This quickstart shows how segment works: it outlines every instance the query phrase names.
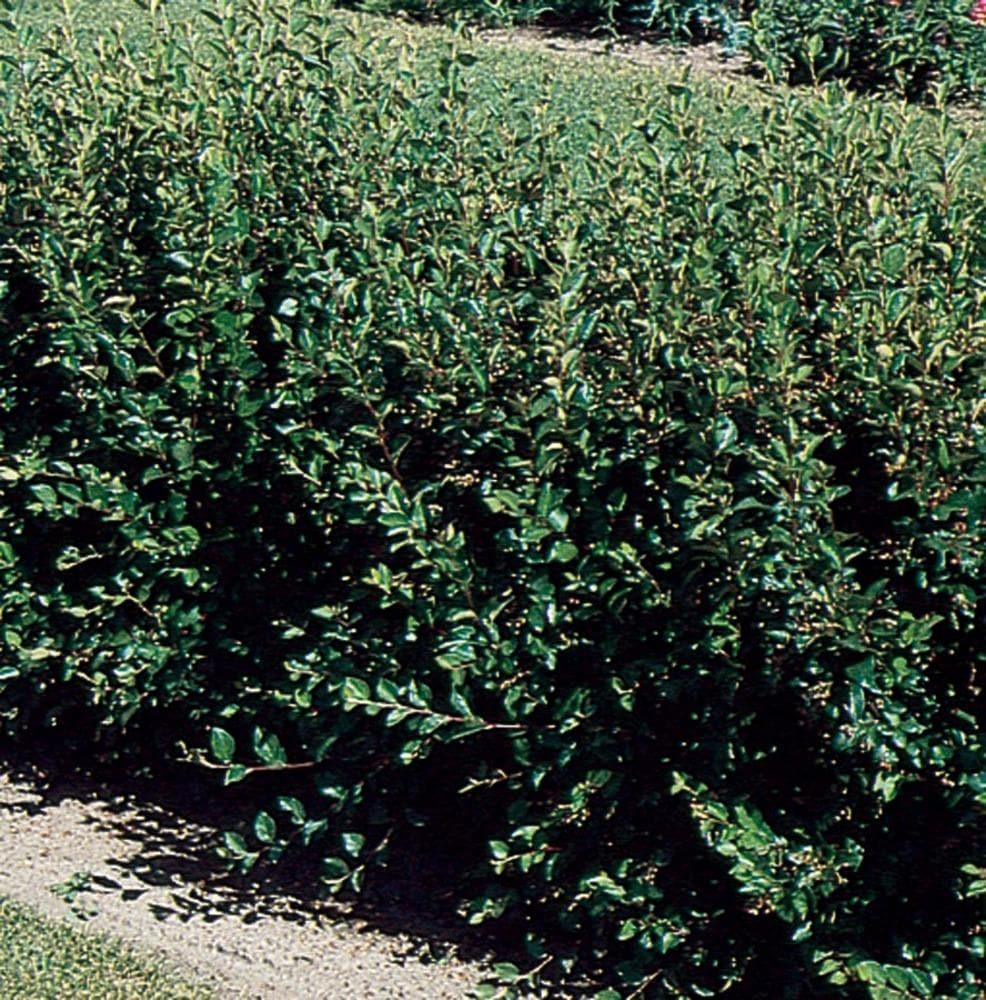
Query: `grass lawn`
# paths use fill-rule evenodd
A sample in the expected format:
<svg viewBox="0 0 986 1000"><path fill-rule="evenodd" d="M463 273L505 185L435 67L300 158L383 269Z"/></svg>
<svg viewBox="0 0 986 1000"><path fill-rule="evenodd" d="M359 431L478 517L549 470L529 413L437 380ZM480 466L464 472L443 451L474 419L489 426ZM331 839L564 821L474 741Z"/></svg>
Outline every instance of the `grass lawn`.
<svg viewBox="0 0 986 1000"><path fill-rule="evenodd" d="M10 901L0 899L0 995L6 1000L87 1000L204 1000L212 995L207 989L177 980L173 974L124 946L100 935L74 930L67 925L45 919Z"/></svg>

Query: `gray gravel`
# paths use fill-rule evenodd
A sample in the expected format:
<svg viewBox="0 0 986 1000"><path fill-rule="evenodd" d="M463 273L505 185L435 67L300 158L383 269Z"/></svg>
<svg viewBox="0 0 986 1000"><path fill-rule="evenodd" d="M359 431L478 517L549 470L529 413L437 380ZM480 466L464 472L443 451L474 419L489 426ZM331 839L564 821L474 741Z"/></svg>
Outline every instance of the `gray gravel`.
<svg viewBox="0 0 986 1000"><path fill-rule="evenodd" d="M481 966L450 956L426 963L419 958L428 949L410 934L383 934L334 903L293 899L235 883L214 874L194 875L196 865L213 841L216 832L132 795L99 797L81 786L78 794L45 795L40 782L24 776L0 775L0 893L52 917L69 919L151 953L212 986L222 1000L399 1000L460 1000L482 976ZM74 883L80 890L67 900L65 888Z"/></svg>

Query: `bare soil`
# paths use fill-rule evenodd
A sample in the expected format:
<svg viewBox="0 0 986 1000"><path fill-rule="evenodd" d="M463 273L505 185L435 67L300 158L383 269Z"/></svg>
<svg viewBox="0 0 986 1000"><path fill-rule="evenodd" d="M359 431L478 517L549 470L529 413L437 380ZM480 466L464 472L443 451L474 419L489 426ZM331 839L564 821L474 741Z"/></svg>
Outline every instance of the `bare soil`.
<svg viewBox="0 0 986 1000"><path fill-rule="evenodd" d="M674 46L644 32L633 36L611 36L548 27L526 26L506 29L489 29L478 32L478 39L490 44L508 46L522 50L553 53L582 60L613 60L638 67L680 71L689 68L698 73L736 79L751 77L750 60L742 54L726 56L718 43L690 46Z"/></svg>

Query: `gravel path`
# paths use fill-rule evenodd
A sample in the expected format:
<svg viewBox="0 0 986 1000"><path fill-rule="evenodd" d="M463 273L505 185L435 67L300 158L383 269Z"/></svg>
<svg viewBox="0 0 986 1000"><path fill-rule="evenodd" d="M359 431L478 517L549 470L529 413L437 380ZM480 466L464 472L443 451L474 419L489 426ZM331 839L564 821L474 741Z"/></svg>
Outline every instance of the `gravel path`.
<svg viewBox="0 0 986 1000"><path fill-rule="evenodd" d="M167 808L138 798L133 793L115 794L81 779L55 789L39 776L0 774L0 893L49 916L67 917L165 959L212 986L222 1000L365 1000L409 998L416 1000L462 1000L481 977L481 966L452 957L426 963L420 960L428 945L406 933L382 933L339 905L271 893L230 880L206 862L216 830L184 819Z"/></svg>

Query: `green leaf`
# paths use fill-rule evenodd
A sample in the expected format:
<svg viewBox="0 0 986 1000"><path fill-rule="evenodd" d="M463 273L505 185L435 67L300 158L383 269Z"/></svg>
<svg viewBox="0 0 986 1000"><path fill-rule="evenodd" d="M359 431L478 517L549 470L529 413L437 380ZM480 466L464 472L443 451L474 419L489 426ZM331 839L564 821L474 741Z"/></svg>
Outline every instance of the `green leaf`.
<svg viewBox="0 0 986 1000"><path fill-rule="evenodd" d="M886 979L884 968L880 963L872 960L867 960L857 964L854 970L856 974L863 982L872 983L878 986L885 985Z"/></svg>
<svg viewBox="0 0 986 1000"><path fill-rule="evenodd" d="M550 526L555 530L561 533L566 530L569 522L569 515L562 507L556 507L548 513L547 520Z"/></svg>
<svg viewBox="0 0 986 1000"><path fill-rule="evenodd" d="M344 681L342 691L342 695L343 701L348 707L354 703L360 703L371 699L371 691L369 686L363 679L355 677L347 677Z"/></svg>
<svg viewBox="0 0 986 1000"><path fill-rule="evenodd" d="M188 255L180 251L176 251L166 255L166 259L176 268L183 271L191 270L194 266Z"/></svg>
<svg viewBox="0 0 986 1000"><path fill-rule="evenodd" d="M179 440L171 446L170 453L172 457L179 469L185 469L192 465L194 458L194 447L191 442L184 440Z"/></svg>
<svg viewBox="0 0 986 1000"><path fill-rule="evenodd" d="M271 767L277 767L286 763L287 759L285 750L276 734L272 733L264 733L256 726L253 735L253 744L254 752L264 765Z"/></svg>
<svg viewBox="0 0 986 1000"><path fill-rule="evenodd" d="M548 554L548 561L553 562L563 563L569 562L577 558L579 554L578 548L573 544L565 539L554 543L551 547Z"/></svg>
<svg viewBox="0 0 986 1000"><path fill-rule="evenodd" d="M902 991L907 991L912 985L910 973L908 969L897 966L886 966L885 969L886 978L893 987Z"/></svg>
<svg viewBox="0 0 986 1000"><path fill-rule="evenodd" d="M307 820L303 825L301 829L301 841L304 846L309 846L315 838L320 837L328 827L328 822L325 818L317 820Z"/></svg>
<svg viewBox="0 0 986 1000"><path fill-rule="evenodd" d="M229 732L219 727L213 727L210 732L210 745L214 758L221 763L227 763L231 761L235 751L235 740Z"/></svg>
<svg viewBox="0 0 986 1000"><path fill-rule="evenodd" d="M397 701L399 696L399 689L390 679L382 678L377 682L376 689L376 693L378 700L389 703L393 703Z"/></svg>
<svg viewBox="0 0 986 1000"><path fill-rule="evenodd" d="M272 816L265 811L259 811L254 820L253 827L254 833L260 842L268 844L273 843L276 837L276 824Z"/></svg>
<svg viewBox="0 0 986 1000"><path fill-rule="evenodd" d="M321 866L323 879L330 881L342 880L348 878L351 872L350 866L346 861L341 858L335 857L324 858Z"/></svg>
<svg viewBox="0 0 986 1000"><path fill-rule="evenodd" d="M810 938L813 930L811 922L807 922L797 926L792 934L792 941L799 943Z"/></svg>
<svg viewBox="0 0 986 1000"><path fill-rule="evenodd" d="M625 941L634 937L638 934L639 930L637 922L633 920L626 920L621 925L617 934L618 941Z"/></svg>
<svg viewBox="0 0 986 1000"><path fill-rule="evenodd" d="M44 484L30 486L31 491L47 510L54 508L57 504L58 500L56 491L51 486Z"/></svg>
<svg viewBox="0 0 986 1000"><path fill-rule="evenodd" d="M520 976L520 970L515 964L508 962L500 962L493 965L493 973L499 981L506 983L514 983Z"/></svg>
<svg viewBox="0 0 986 1000"><path fill-rule="evenodd" d="M249 848L245 839L239 833L232 831L226 831L223 836L225 846L229 852L236 856L243 856L249 854Z"/></svg>
<svg viewBox="0 0 986 1000"><path fill-rule="evenodd" d="M408 741L403 744L399 753L398 758L402 764L409 765L422 756L422 752L424 748L424 742L419 739L414 739Z"/></svg>
<svg viewBox="0 0 986 1000"><path fill-rule="evenodd" d="M724 451L734 444L737 439L738 433L736 425L728 416L720 416L716 422L713 435L713 439L716 452Z"/></svg>
<svg viewBox="0 0 986 1000"><path fill-rule="evenodd" d="M306 812L303 804L299 799L289 796L281 796L276 799L277 806L288 813L296 824L301 824L305 822L306 818Z"/></svg>
<svg viewBox="0 0 986 1000"><path fill-rule="evenodd" d="M249 418L258 412L266 405L268 401L266 397L262 395L250 395L242 394L237 398L236 407L237 415L244 418Z"/></svg>
<svg viewBox="0 0 986 1000"><path fill-rule="evenodd" d="M894 245L887 248L881 253L880 260L881 268L884 274L890 278L896 278L904 268L907 258L907 252L905 247L900 245Z"/></svg>
<svg viewBox="0 0 986 1000"><path fill-rule="evenodd" d="M509 846L506 842L499 840L492 840L489 843L491 853L494 859L501 860L509 856L510 852Z"/></svg>
<svg viewBox="0 0 986 1000"><path fill-rule="evenodd" d="M244 765L233 765L226 770L223 779L223 784L227 786L238 782L242 780L247 776L248 770Z"/></svg>
<svg viewBox="0 0 986 1000"><path fill-rule="evenodd" d="M916 969L910 969L910 978L913 988L923 997L929 997L933 995L934 989L934 981L930 974L922 970Z"/></svg>
<svg viewBox="0 0 986 1000"><path fill-rule="evenodd" d="M818 546L831 566L837 569L842 568L843 564L842 555L837 545L827 538L820 536L817 542Z"/></svg>
<svg viewBox="0 0 986 1000"><path fill-rule="evenodd" d="M397 725L405 720L413 714L411 710L405 707L399 706L387 712L385 719L385 725L389 727Z"/></svg>
<svg viewBox="0 0 986 1000"><path fill-rule="evenodd" d="M449 699L451 708L461 716L467 718L472 719L474 714L465 696L464 692L455 687L452 691Z"/></svg>
<svg viewBox="0 0 986 1000"><path fill-rule="evenodd" d="M346 853L352 857L358 857L362 850L365 843L365 836L357 832L343 832L341 836L342 845Z"/></svg>

